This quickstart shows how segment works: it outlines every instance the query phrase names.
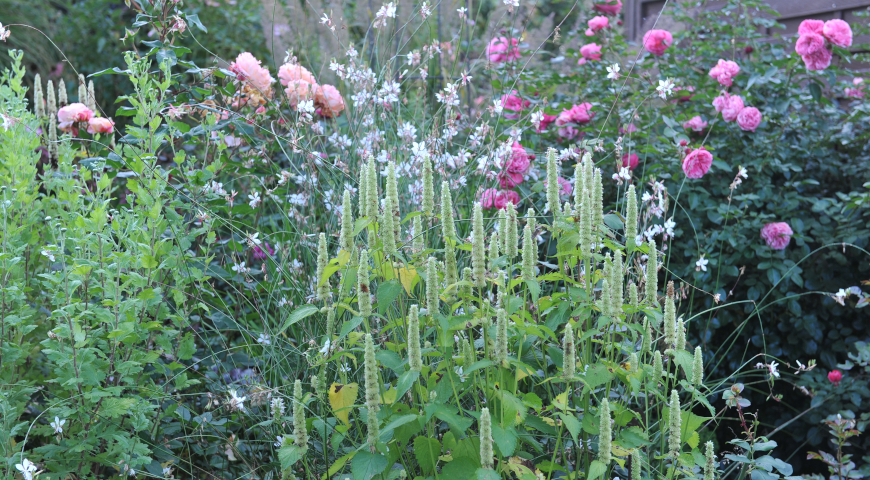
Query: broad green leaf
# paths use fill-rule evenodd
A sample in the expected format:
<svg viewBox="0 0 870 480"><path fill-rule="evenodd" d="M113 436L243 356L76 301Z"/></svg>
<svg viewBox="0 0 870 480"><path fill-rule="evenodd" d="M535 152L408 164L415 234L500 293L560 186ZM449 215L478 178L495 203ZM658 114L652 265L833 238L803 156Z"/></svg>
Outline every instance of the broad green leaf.
<svg viewBox="0 0 870 480"><path fill-rule="evenodd" d="M389 464L388 459L380 454L375 454L365 451L360 451L353 459L351 468L354 480L369 480L384 471Z"/></svg>
<svg viewBox="0 0 870 480"><path fill-rule="evenodd" d="M424 474L430 474L434 473L441 451L441 445L437 439L423 436L419 436L414 439L414 454L420 467Z"/></svg>

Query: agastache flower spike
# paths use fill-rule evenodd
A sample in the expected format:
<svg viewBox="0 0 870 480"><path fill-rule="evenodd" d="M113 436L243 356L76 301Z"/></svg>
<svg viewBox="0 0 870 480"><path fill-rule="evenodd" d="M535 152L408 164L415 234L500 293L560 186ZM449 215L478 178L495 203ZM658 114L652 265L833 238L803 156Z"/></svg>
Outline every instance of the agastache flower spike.
<svg viewBox="0 0 870 480"><path fill-rule="evenodd" d="M649 317L645 317L643 326L644 330L644 337L642 341L642 345L641 350L642 354L647 354L651 351L652 339L653 339L650 324Z"/></svg>
<svg viewBox="0 0 870 480"><path fill-rule="evenodd" d="M408 354L410 370L418 372L422 371L422 362L420 338L420 328L417 305L412 305L409 310L408 329Z"/></svg>
<svg viewBox="0 0 870 480"><path fill-rule="evenodd" d="M441 213L442 233L445 241L453 241L456 237L456 233L453 215L453 207L449 184L446 180L442 181L441 190Z"/></svg>
<svg viewBox="0 0 870 480"><path fill-rule="evenodd" d="M685 350L686 340L686 336L684 322L682 318L677 319L676 334L676 341L675 345L677 351Z"/></svg>
<svg viewBox="0 0 870 480"><path fill-rule="evenodd" d="M583 198L591 198L591 194L593 191L594 169L594 163L591 154L587 152L583 156L582 162L584 171L583 172L583 182L582 187L590 193Z"/></svg>
<svg viewBox="0 0 870 480"><path fill-rule="evenodd" d="M617 249L614 253L614 260L611 269L611 280L610 284L611 304L611 309L613 318L617 318L622 312L622 308L624 303L623 280L623 265L622 252Z"/></svg>
<svg viewBox="0 0 870 480"><path fill-rule="evenodd" d="M78 79L79 83L78 88L78 102L85 105L86 107L90 108L88 105L88 100L87 85L85 81L85 78L83 74L79 74Z"/></svg>
<svg viewBox="0 0 870 480"><path fill-rule="evenodd" d="M633 449L631 456L631 480L641 480L643 474L642 471L642 465L640 453L640 449Z"/></svg>
<svg viewBox="0 0 870 480"><path fill-rule="evenodd" d="M94 84L91 79L88 83L88 89L87 87L88 96L87 101L88 99L87 105L89 109L95 112L97 111L97 108L95 100L95 93Z"/></svg>
<svg viewBox="0 0 870 480"><path fill-rule="evenodd" d="M639 308L639 300L637 287L633 281L630 281L628 286L629 296L629 304L634 308Z"/></svg>
<svg viewBox="0 0 870 480"><path fill-rule="evenodd" d="M37 118L41 119L45 117L44 104L44 100L41 81L41 76L37 73L34 78L34 91L33 95L34 99L34 112Z"/></svg>
<svg viewBox="0 0 870 480"><path fill-rule="evenodd" d="M680 402L678 394L676 390L672 390L670 398L669 423L669 436L668 440L669 450L669 454L675 457L678 456L682 444L681 439L681 419Z"/></svg>
<svg viewBox="0 0 870 480"><path fill-rule="evenodd" d="M522 279L528 281L535 281L535 267L537 250L535 241L529 225L527 224L524 229L523 236L522 261Z"/></svg>
<svg viewBox="0 0 870 480"><path fill-rule="evenodd" d="M517 211L513 203L509 202L506 209L507 213L506 237L504 241L506 245L504 250L509 259L508 264L511 265L518 254L519 240Z"/></svg>
<svg viewBox="0 0 870 480"><path fill-rule="evenodd" d="M546 191L547 205L550 211L554 216L556 218L560 212L559 192L560 186L558 180L558 176L556 160L556 150L552 147L547 150L547 182Z"/></svg>
<svg viewBox="0 0 870 480"><path fill-rule="evenodd" d="M368 200L368 166L366 162L360 166L359 174L358 197L358 217L366 217L368 212L368 208L367 204Z"/></svg>
<svg viewBox="0 0 870 480"><path fill-rule="evenodd" d="M57 106L55 89L53 80L49 80L47 83L46 92L46 105L47 109L46 114L49 118L56 118L57 114Z"/></svg>
<svg viewBox="0 0 870 480"><path fill-rule="evenodd" d="M367 411L368 440L367 441L369 448L373 454L376 450L376 446L379 435L379 426L377 416L379 409L379 399L378 370L372 335L366 333L365 340L364 371L365 377L365 400Z"/></svg>
<svg viewBox="0 0 870 480"><path fill-rule="evenodd" d="M401 221L399 197L398 194L396 173L395 162L389 161L387 168L387 176L385 196L392 202L392 209L390 210L393 216L393 230L394 238L398 239L400 236L400 227Z"/></svg>
<svg viewBox="0 0 870 480"><path fill-rule="evenodd" d="M603 217L603 193L602 178L600 169L595 169L593 177L593 193L592 191L593 199L593 223L596 228L604 228Z"/></svg>
<svg viewBox="0 0 870 480"><path fill-rule="evenodd" d="M366 188L367 192L367 216L373 221L378 218L379 208L378 201L379 197L378 190L378 173L375 159L370 157L367 165L368 171L368 176Z"/></svg>
<svg viewBox="0 0 870 480"><path fill-rule="evenodd" d="M477 361L476 358L476 354L470 340L467 338L463 345L463 349L462 353L463 357L463 366L466 369Z"/></svg>
<svg viewBox="0 0 870 480"><path fill-rule="evenodd" d="M359 261L359 266L357 274L358 284L357 293L360 317L367 318L372 314L371 294L369 279L369 270L368 251L364 249L360 252Z"/></svg>
<svg viewBox="0 0 870 480"><path fill-rule="evenodd" d="M429 257L427 262L426 277L426 306L428 315L434 317L435 314L439 312L439 304L440 306L437 266L437 260L433 257Z"/></svg>
<svg viewBox="0 0 870 480"><path fill-rule="evenodd" d="M445 277L444 284L449 287L457 282L459 273L458 272L455 250L454 246L448 241L445 245Z"/></svg>
<svg viewBox="0 0 870 480"><path fill-rule="evenodd" d="M303 400L302 384L301 380L296 379L294 387L293 416L293 431L295 438L295 445L301 449L303 453L308 449L308 437Z"/></svg>
<svg viewBox="0 0 870 480"><path fill-rule="evenodd" d="M634 250L637 234L638 214L637 197L635 187L632 183L628 188L626 195L627 199L626 212L625 235L626 248L629 252Z"/></svg>
<svg viewBox="0 0 870 480"><path fill-rule="evenodd" d="M381 216L379 235L381 237L383 246L384 253L394 257L397 251L394 216L392 212L394 208L392 197L387 195L384 201L384 210Z"/></svg>
<svg viewBox="0 0 870 480"><path fill-rule="evenodd" d="M480 455L482 468L492 470L494 466L493 444L491 416L488 407L481 408L480 423Z"/></svg>
<svg viewBox="0 0 870 480"><path fill-rule="evenodd" d="M465 267L462 272L462 281L470 283L472 282L472 271L470 267ZM461 295L466 298L472 295L472 289L471 285L463 285L461 288Z"/></svg>
<svg viewBox="0 0 870 480"><path fill-rule="evenodd" d="M420 216L413 217L412 223L413 233L412 248L416 253L422 252L425 248L425 238L421 220Z"/></svg>
<svg viewBox="0 0 870 480"><path fill-rule="evenodd" d="M340 249L350 254L353 248L353 236L354 224L351 194L346 188L343 194L342 211L340 238Z"/></svg>
<svg viewBox="0 0 870 480"><path fill-rule="evenodd" d="M324 233L320 233L319 238L316 276L316 280L318 283L316 289L316 296L317 300L325 302L329 295L330 286L328 278L325 282L324 279L324 273L329 260L327 248L326 237Z"/></svg>
<svg viewBox="0 0 870 480"><path fill-rule="evenodd" d="M500 238L501 235L497 232L493 232L491 236L488 250L489 266L489 271L493 272L497 269L495 262L499 258L500 254L499 248Z"/></svg>
<svg viewBox="0 0 870 480"><path fill-rule="evenodd" d="M60 108L69 105L67 92L65 82L63 79L59 79L58 84L58 100L57 107Z"/></svg>
<svg viewBox="0 0 870 480"><path fill-rule="evenodd" d="M531 230L533 234L536 229L536 211L531 207L527 209L525 220L526 218L526 224ZM519 239L517 234L517 245L519 245Z"/></svg>
<svg viewBox="0 0 870 480"><path fill-rule="evenodd" d="M630 370L628 370L632 373L637 373L639 364L638 366L639 361L638 356L636 352L632 352L629 357L629 366Z"/></svg>
<svg viewBox="0 0 870 480"><path fill-rule="evenodd" d="M663 369L662 356L659 350L655 350L654 354L653 371L653 379L656 383L660 382L663 373Z"/></svg>
<svg viewBox="0 0 870 480"><path fill-rule="evenodd" d="M612 458L612 441L611 420L609 403L607 398L604 398L599 408L600 422L599 453L598 460L604 463L605 467L609 466Z"/></svg>
<svg viewBox="0 0 870 480"><path fill-rule="evenodd" d="M335 328L335 309L331 307L326 308L327 318L325 335L327 340L331 343Z"/></svg>
<svg viewBox="0 0 870 480"><path fill-rule="evenodd" d="M649 249L648 261L646 267L646 275L645 279L646 283L646 288L645 299L652 305L657 305L658 276L657 271L658 267L657 262L657 255L655 242L653 239L649 239L648 243Z"/></svg>
<svg viewBox="0 0 870 480"><path fill-rule="evenodd" d="M498 210L498 236L499 242L498 246L501 252L507 252L507 247L506 243L507 231L508 226L507 225L507 208Z"/></svg>
<svg viewBox="0 0 870 480"><path fill-rule="evenodd" d="M714 450L714 446L712 440L705 443L706 449L705 453L706 459L704 470L704 480L715 480L716 476L716 466Z"/></svg>
<svg viewBox="0 0 870 480"><path fill-rule="evenodd" d="M674 301L673 290L672 286L673 282L669 282L668 287L668 294L666 298L664 312L664 328L665 342L668 348L673 348L677 342L677 334L676 311Z"/></svg>
<svg viewBox="0 0 870 480"><path fill-rule="evenodd" d="M56 114L49 118L49 143L48 147L50 152L50 156L53 161L57 162L59 159L59 149L57 133L57 121Z"/></svg>
<svg viewBox="0 0 870 480"><path fill-rule="evenodd" d="M432 217L434 213L434 188L433 171L431 159L428 153L423 154L422 177L422 211L426 217Z"/></svg>
<svg viewBox="0 0 870 480"><path fill-rule="evenodd" d="M593 238L593 217L590 197L588 191L584 189L583 194L584 201L581 205L580 222L579 247L583 259L591 259L593 254L591 254Z"/></svg>
<svg viewBox="0 0 870 480"><path fill-rule="evenodd" d="M575 343L573 330L570 324L566 324L563 340L563 370L562 375L566 380L570 380L574 377L576 369L576 362Z"/></svg>
<svg viewBox="0 0 870 480"><path fill-rule="evenodd" d="M608 272L605 272L605 279L602 280L600 303L600 309L602 314L613 319L614 313L612 306L612 299L610 283L606 277ZM607 270L610 270L606 263L605 265Z"/></svg>
<svg viewBox="0 0 870 480"><path fill-rule="evenodd" d="M700 346L695 348L694 353L692 373L692 383L696 388L702 384L703 380L704 371L703 370L703 360L702 351Z"/></svg>
<svg viewBox="0 0 870 480"><path fill-rule="evenodd" d="M496 322L496 332L495 353L495 357L497 364L506 365L508 356L507 321L507 312L502 308L497 309Z"/></svg>
<svg viewBox="0 0 870 480"><path fill-rule="evenodd" d="M479 288L486 287L486 282L485 245L482 206L480 202L474 204L473 210L472 251L471 257L474 285Z"/></svg>
<svg viewBox="0 0 870 480"><path fill-rule="evenodd" d="M584 198L583 190L587 188L584 184L584 176L583 163L580 162L575 165L574 176L574 191L573 189L574 197L574 216L579 218L581 214L581 208Z"/></svg>

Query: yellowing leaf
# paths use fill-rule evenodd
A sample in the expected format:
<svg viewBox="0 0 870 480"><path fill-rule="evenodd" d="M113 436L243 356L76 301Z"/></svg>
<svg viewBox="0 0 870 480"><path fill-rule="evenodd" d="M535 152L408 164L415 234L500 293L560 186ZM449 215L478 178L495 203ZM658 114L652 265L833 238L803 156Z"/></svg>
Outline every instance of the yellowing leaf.
<svg viewBox="0 0 870 480"><path fill-rule="evenodd" d="M698 447L700 440L699 435L697 431L694 431L687 441L688 445L693 449L695 449Z"/></svg>
<svg viewBox="0 0 870 480"><path fill-rule="evenodd" d="M549 425L555 427L557 424L556 420L552 419L554 418L546 417L541 417L541 420L548 424Z"/></svg>
<svg viewBox="0 0 870 480"><path fill-rule="evenodd" d="M350 258L350 252L348 251L342 250L338 252L337 258L338 266L343 267L349 262Z"/></svg>
<svg viewBox="0 0 870 480"><path fill-rule="evenodd" d="M618 457L623 457L627 456L632 452L619 446L614 444L613 446L612 444L612 454Z"/></svg>
<svg viewBox="0 0 870 480"><path fill-rule="evenodd" d="M416 270L413 266L408 265L399 269L398 272L399 278L402 285L405 288L406 292L410 294L414 287L419 282L420 278Z"/></svg>
<svg viewBox="0 0 870 480"><path fill-rule="evenodd" d="M556 396L556 397L552 402L554 406L560 410L565 411L567 408L568 390Z"/></svg>
<svg viewBox="0 0 870 480"><path fill-rule="evenodd" d="M381 397L381 403L384 404L389 405L394 403L396 399L397 394L397 390L395 388L391 388L385 392Z"/></svg>
<svg viewBox="0 0 870 480"><path fill-rule="evenodd" d="M329 402L335 416L348 426L349 424L349 410L353 405L357 397L359 386L355 383L343 385L344 384L333 383L330 387L328 393Z"/></svg>

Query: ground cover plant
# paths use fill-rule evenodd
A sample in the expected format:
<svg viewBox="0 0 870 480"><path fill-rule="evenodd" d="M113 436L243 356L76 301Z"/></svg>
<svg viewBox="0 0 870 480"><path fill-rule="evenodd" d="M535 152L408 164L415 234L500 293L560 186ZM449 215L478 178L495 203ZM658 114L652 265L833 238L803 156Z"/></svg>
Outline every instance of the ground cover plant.
<svg viewBox="0 0 870 480"><path fill-rule="evenodd" d="M7 478L519 478L817 478L861 478L870 473L864 430L870 418L870 351L867 347L867 121L863 82L847 66L861 24L807 19L795 37L767 43L758 31L776 24L760 2L731 0L715 11L668 6L682 30L651 29L636 43L618 33L619 0L552 10L567 20L538 46L524 41L523 30L536 12L517 2L452 10L463 26L446 41L430 28L448 6L425 2L404 13L393 2L372 7L370 23L324 65L310 65L292 51L274 65L253 45L221 60L198 40L213 27L194 1L131 1L111 15L129 19L120 64L60 82L26 74L28 49L11 50L0 88L0 208L3 214L0 260L0 439ZM333 32L345 26L341 15L321 11L320 27ZM0 36L6 42L29 27L5 21Z"/></svg>

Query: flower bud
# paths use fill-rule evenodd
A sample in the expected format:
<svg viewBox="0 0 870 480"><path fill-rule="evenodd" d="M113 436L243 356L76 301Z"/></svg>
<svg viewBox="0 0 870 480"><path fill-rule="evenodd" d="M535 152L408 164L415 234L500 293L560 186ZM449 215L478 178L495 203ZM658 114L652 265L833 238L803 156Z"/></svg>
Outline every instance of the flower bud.
<svg viewBox="0 0 870 480"><path fill-rule="evenodd" d="M340 242L340 249L350 254L353 249L353 237L354 225L352 200L350 191L346 189L343 194Z"/></svg>
<svg viewBox="0 0 870 480"><path fill-rule="evenodd" d="M463 345L463 367L466 369L472 365L477 361L476 357L476 353L470 339L466 339Z"/></svg>
<svg viewBox="0 0 870 480"><path fill-rule="evenodd" d="M716 464L714 450L714 446L712 440L705 443L706 448L705 457L706 457L706 461L704 469L704 480L715 480L716 476Z"/></svg>
<svg viewBox="0 0 870 480"><path fill-rule="evenodd" d="M384 204L384 211L382 212L380 224L379 235L382 240L383 250L386 255L395 256L397 252L397 246L396 241L394 216L392 212L394 210L394 206L392 198L389 195L385 197Z"/></svg>
<svg viewBox="0 0 870 480"><path fill-rule="evenodd" d="M637 287L633 281L631 281L628 286L629 296L629 303L633 308L638 309L639 307L639 300Z"/></svg>
<svg viewBox="0 0 870 480"><path fill-rule="evenodd" d="M658 268L656 246L654 240L650 239L648 243L649 249L648 261L646 267L646 275L645 279L646 283L646 301L653 305L657 305L658 276L657 272Z"/></svg>
<svg viewBox="0 0 870 480"><path fill-rule="evenodd" d="M584 199L580 209L580 221L579 246L581 253L583 259L592 259L593 229L593 217L590 197L588 191L584 190L582 195Z"/></svg>
<svg viewBox="0 0 870 480"><path fill-rule="evenodd" d="M675 344L676 350L680 351L685 350L686 340L686 335L684 323L681 317L677 320L676 331L676 340Z"/></svg>
<svg viewBox="0 0 870 480"><path fill-rule="evenodd" d="M412 248L415 253L422 252L425 248L425 236L420 216L415 216L412 221Z"/></svg>
<svg viewBox="0 0 870 480"><path fill-rule="evenodd" d="M326 330L325 335L327 340L331 342L332 341L332 337L334 333L335 327L335 308L331 307L327 309L327 315Z"/></svg>
<svg viewBox="0 0 870 480"><path fill-rule="evenodd" d="M571 327L570 323L566 325L563 340L563 370L562 375L566 380L570 380L574 377L576 369L576 354L575 341L572 327Z"/></svg>
<svg viewBox="0 0 870 480"><path fill-rule="evenodd" d="M692 384L697 387L703 383L703 377L704 373L703 368L703 360L702 351L700 346L695 348L694 353L692 373Z"/></svg>
<svg viewBox="0 0 870 480"><path fill-rule="evenodd" d="M303 400L302 384L301 380L297 379L294 386L293 417L293 432L295 439L295 445L301 449L304 453L308 447L308 438Z"/></svg>
<svg viewBox="0 0 870 480"><path fill-rule="evenodd" d="M636 194L635 186L633 184L628 187L626 195L627 199L625 227L625 242L627 251L630 252L634 250L637 235L638 215L637 195Z"/></svg>
<svg viewBox="0 0 870 480"><path fill-rule="evenodd" d="M422 178L422 206L424 215L428 218L432 217L434 213L434 188L433 171L431 159L428 153L423 154Z"/></svg>
<svg viewBox="0 0 870 480"><path fill-rule="evenodd" d="M437 263L435 257L429 257L427 262L426 277L426 306L428 315L434 318L434 315L439 312L440 303L437 267Z"/></svg>
<svg viewBox="0 0 870 480"><path fill-rule="evenodd" d="M441 213L442 233L445 242L449 240L452 241L456 238L456 233L453 215L453 207L449 184L447 181L442 181L441 190Z"/></svg>
<svg viewBox="0 0 870 480"><path fill-rule="evenodd" d="M537 246L530 228L527 224L524 229L523 238L522 261L522 279L528 281L535 281L535 266L537 259Z"/></svg>
<svg viewBox="0 0 870 480"><path fill-rule="evenodd" d="M497 363L501 365L506 365L508 358L507 318L507 314L504 308L500 308L497 310L496 331L495 358Z"/></svg>
<svg viewBox="0 0 870 480"><path fill-rule="evenodd" d="M494 467L493 440L492 435L492 426L490 413L488 407L481 408L480 423L480 455L482 468L492 470Z"/></svg>
<svg viewBox="0 0 870 480"><path fill-rule="evenodd" d="M371 452L374 453L379 435L379 426L377 416L379 409L379 400L378 368L375 353L372 335L366 333L365 340L364 369L365 379L365 402L367 410L368 424L368 445Z"/></svg>
<svg viewBox="0 0 870 480"><path fill-rule="evenodd" d="M508 258L508 264L512 265L514 260L518 254L519 239L517 211L513 203L508 202L506 210L507 221L506 236L504 240L505 246L504 251Z"/></svg>
<svg viewBox="0 0 870 480"><path fill-rule="evenodd" d="M550 212L554 215L554 219L557 217L560 211L559 192L560 186L558 180L559 175L557 169L558 167L556 163L556 150L551 147L547 151L547 180L546 191L547 205Z"/></svg>
<svg viewBox="0 0 870 480"><path fill-rule="evenodd" d="M612 442L611 419L608 399L604 398L599 408L600 420L599 453L598 460L602 462L605 466L609 466L612 458Z"/></svg>
<svg viewBox="0 0 870 480"><path fill-rule="evenodd" d="M57 113L57 104L54 83L51 79L47 82L46 93L46 113L47 117L56 119Z"/></svg>
<svg viewBox="0 0 870 480"><path fill-rule="evenodd" d="M669 421L669 436L668 440L669 450L669 454L675 457L678 456L682 445L681 438L681 408L678 394L676 390L672 390L670 398Z"/></svg>
<svg viewBox="0 0 870 480"><path fill-rule="evenodd" d="M663 372L662 356L660 350L654 350L653 375L653 380L658 384L661 380Z"/></svg>
<svg viewBox="0 0 870 480"><path fill-rule="evenodd" d="M408 345L408 354L410 370L418 372L422 371L422 359L420 343L420 328L417 305L412 305L409 310L408 327L408 335L407 339Z"/></svg>
<svg viewBox="0 0 870 480"><path fill-rule="evenodd" d="M482 288L486 286L485 242L484 237L484 232L482 206L480 202L476 202L473 207L472 242L472 269L474 284L477 288Z"/></svg>
<svg viewBox="0 0 870 480"><path fill-rule="evenodd" d="M325 271L329 260L327 248L326 237L324 233L320 233L319 238L316 276L316 280L318 283L316 289L316 299L325 302L329 295L330 291L330 284L328 279L324 279Z"/></svg>
<svg viewBox="0 0 870 480"><path fill-rule="evenodd" d="M359 264L357 275L358 284L357 293L360 317L367 318L372 314L371 294L369 279L369 270L368 251L364 249L360 251Z"/></svg>
<svg viewBox="0 0 870 480"><path fill-rule="evenodd" d="M41 119L45 117L45 110L44 99L40 74L36 73L34 80L34 90L33 95L34 113L37 118Z"/></svg>
<svg viewBox="0 0 870 480"><path fill-rule="evenodd" d="M66 86L65 82L62 78L58 80L58 84L57 88L58 92L58 98L57 107L58 109L66 106L69 104Z"/></svg>
<svg viewBox="0 0 870 480"><path fill-rule="evenodd" d="M642 465L640 453L640 449L637 448L632 451L631 456L631 480L641 480L643 475L642 470Z"/></svg>
<svg viewBox="0 0 870 480"><path fill-rule="evenodd" d="M378 174L376 160L370 156L368 160L367 169L367 187L366 189L367 197L366 201L367 205L367 209L366 216L374 222L378 217L379 207Z"/></svg>

